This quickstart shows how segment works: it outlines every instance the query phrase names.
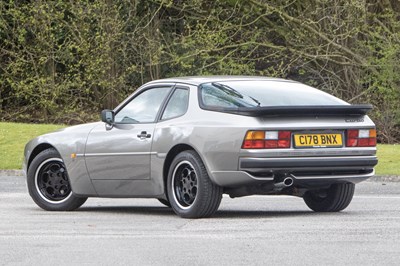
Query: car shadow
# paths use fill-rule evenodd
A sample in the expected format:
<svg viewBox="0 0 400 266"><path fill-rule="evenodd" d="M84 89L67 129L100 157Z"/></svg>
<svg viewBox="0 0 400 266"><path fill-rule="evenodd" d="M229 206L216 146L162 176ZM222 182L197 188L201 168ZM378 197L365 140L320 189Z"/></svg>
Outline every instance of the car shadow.
<svg viewBox="0 0 400 266"><path fill-rule="evenodd" d="M283 211L269 210L256 210L258 211L252 210L220 210L210 218L218 218L222 219L227 218L267 218L292 217L303 216L301 217L308 216L326 216L351 215L351 212L338 212L330 213L314 212L310 210L287 210Z"/></svg>
<svg viewBox="0 0 400 266"><path fill-rule="evenodd" d="M88 212L105 213L124 214L128 213L132 214L149 215L154 215L158 216L162 215L164 216L171 215L175 215L175 214L171 208L166 207L162 206L158 207L150 206L105 206L87 207L83 206L74 211L81 212Z"/></svg>
<svg viewBox="0 0 400 266"><path fill-rule="evenodd" d="M309 211L272 211L264 210L266 211L256 210L258 211L252 210L221 210L214 214L212 218L267 218L286 217L303 216L308 215L312 215L315 214Z"/></svg>
<svg viewBox="0 0 400 266"><path fill-rule="evenodd" d="M269 210L222 210L224 209L218 211L211 217L208 219L224 219L239 218L243 219L252 218L277 218L281 217L312 216L336 216L340 215L342 216L351 215L351 212L322 213L317 213L310 210L287 210L283 211ZM142 215L163 216L176 216L172 209L167 207L162 206L158 207L152 206L99 206L91 207L93 206L84 207L84 206L76 210L78 212L88 212L103 213L124 214Z"/></svg>

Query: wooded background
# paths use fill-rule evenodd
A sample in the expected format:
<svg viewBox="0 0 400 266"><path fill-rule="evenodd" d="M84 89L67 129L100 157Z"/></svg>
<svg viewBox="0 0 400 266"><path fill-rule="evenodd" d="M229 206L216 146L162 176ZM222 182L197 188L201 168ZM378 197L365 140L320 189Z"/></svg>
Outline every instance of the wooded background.
<svg viewBox="0 0 400 266"><path fill-rule="evenodd" d="M97 120L101 109L112 108L144 82L164 77L198 75L258 75L287 78L305 83L335 95L351 103L370 103L375 106L371 116L378 126L380 142L391 143L400 142L400 0L229 0L225 1L203 0L122 0L85 1L63 0L47 1L43 0L21 1L2 0L0 4L0 120L5 121L64 123L71 124Z"/></svg>

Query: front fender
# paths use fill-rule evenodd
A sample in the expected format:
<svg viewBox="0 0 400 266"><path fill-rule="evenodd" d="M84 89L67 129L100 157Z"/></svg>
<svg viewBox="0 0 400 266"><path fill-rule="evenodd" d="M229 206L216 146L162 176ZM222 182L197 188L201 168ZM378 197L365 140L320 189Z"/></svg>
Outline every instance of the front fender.
<svg viewBox="0 0 400 266"><path fill-rule="evenodd" d="M24 153L23 170L26 177L31 162L37 154L45 149L52 148L56 149L62 158L67 169L71 187L74 194L81 196L98 196L89 177L84 158L83 156L70 156L73 154L84 154L87 137L90 131L101 122L93 123L70 127L54 132L43 135L33 139L26 144Z"/></svg>

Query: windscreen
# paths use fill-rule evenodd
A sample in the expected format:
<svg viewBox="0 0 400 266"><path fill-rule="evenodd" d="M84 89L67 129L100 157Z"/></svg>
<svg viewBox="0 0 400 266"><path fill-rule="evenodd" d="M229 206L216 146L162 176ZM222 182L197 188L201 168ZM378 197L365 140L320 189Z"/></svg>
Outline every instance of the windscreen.
<svg viewBox="0 0 400 266"><path fill-rule="evenodd" d="M311 105L315 106L324 105L348 105L346 102L322 91L300 83L283 81L260 80L250 81L226 81L200 84L201 103L203 107L219 107L226 108L249 107L288 106L304 106Z"/></svg>

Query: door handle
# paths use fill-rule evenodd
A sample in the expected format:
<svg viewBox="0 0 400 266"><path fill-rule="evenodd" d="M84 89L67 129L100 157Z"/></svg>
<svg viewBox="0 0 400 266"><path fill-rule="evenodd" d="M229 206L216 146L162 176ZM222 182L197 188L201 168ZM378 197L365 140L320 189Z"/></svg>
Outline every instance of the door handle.
<svg viewBox="0 0 400 266"><path fill-rule="evenodd" d="M151 138L151 134L147 134L147 132L146 131L142 131L141 133L136 136L141 139Z"/></svg>

